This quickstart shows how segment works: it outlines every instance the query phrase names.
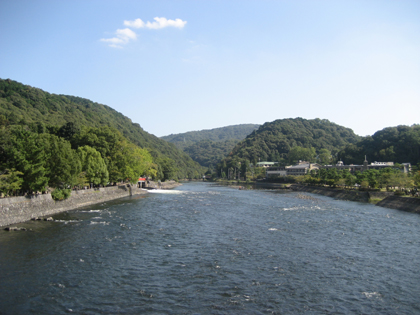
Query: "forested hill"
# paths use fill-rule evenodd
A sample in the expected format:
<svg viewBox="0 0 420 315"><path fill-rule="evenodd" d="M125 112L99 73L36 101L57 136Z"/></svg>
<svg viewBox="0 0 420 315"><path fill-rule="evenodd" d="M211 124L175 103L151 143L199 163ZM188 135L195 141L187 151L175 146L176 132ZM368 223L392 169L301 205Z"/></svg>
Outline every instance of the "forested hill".
<svg viewBox="0 0 420 315"><path fill-rule="evenodd" d="M390 161L400 163L411 163L412 165L416 165L420 163L420 125L417 124L410 127L402 125L395 127L388 127L376 132L373 136L364 137L356 143L347 146L338 153L338 157L347 164L360 164L366 155L368 161Z"/></svg>
<svg viewBox="0 0 420 315"><path fill-rule="evenodd" d="M195 131L177 134L172 134L161 138L172 143L189 155L194 160L203 166L212 168L214 166L227 156L238 142L243 139L253 131L258 129L259 125L253 124L241 124L207 130Z"/></svg>
<svg viewBox="0 0 420 315"><path fill-rule="evenodd" d="M281 119L266 123L248 136L235 147L229 159L239 158L240 159L245 159L251 162L262 161L279 161L286 160L289 152L292 147L314 148L317 153L322 149L329 150L332 154L336 153L347 144L354 143L361 139L351 129L343 127L324 119L317 119L309 120L301 118L293 119Z"/></svg>
<svg viewBox="0 0 420 315"><path fill-rule="evenodd" d="M238 125L235 125L212 129L207 130L193 131L177 134L173 134L166 136L160 137L169 142L174 143L177 147L182 149L190 145L195 142L206 140L217 142L223 142L229 140L242 140L253 131L257 129L261 125L253 124L242 124Z"/></svg>
<svg viewBox="0 0 420 315"><path fill-rule="evenodd" d="M97 103L83 98L72 96L51 94L42 90L7 79L7 80L0 79L0 117L3 116L9 125L20 125L43 124L47 126L56 126L60 127L69 122L72 122L79 126L95 127L108 126L117 129L124 136L132 142L142 148L147 148L155 159L159 157L167 157L173 160L178 170L178 177L181 178L191 177L192 174L200 175L203 169L187 155L172 144L144 131L139 124L133 122L127 117L108 106Z"/></svg>

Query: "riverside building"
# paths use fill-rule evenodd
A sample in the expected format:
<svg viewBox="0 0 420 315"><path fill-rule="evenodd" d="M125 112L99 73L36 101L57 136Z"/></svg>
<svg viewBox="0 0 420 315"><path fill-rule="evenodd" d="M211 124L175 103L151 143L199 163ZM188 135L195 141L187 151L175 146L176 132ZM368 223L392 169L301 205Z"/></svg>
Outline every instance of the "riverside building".
<svg viewBox="0 0 420 315"><path fill-rule="evenodd" d="M394 162L378 162L376 161L369 164L365 156L365 159L362 165L354 165L356 164L345 165L343 161L339 161L334 165L321 165L316 163L312 163L305 161L299 161L298 164L289 166L282 166L268 167L266 171L267 177L280 176L293 176L304 175L308 174L311 170L326 169L330 169L334 168L338 170L347 170L353 173L357 171L363 172L368 170L373 169L379 170L388 167L394 167ZM411 163L402 163L404 173L408 173L411 169Z"/></svg>

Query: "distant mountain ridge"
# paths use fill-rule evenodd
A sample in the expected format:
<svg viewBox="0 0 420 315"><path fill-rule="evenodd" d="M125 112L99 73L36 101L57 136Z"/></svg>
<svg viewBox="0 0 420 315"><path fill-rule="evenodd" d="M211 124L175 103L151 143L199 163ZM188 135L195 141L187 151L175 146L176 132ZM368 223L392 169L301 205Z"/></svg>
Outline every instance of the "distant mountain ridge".
<svg viewBox="0 0 420 315"><path fill-rule="evenodd" d="M139 124L133 122L127 117L108 106L75 96L59 95L49 93L37 88L32 87L9 79L0 79L0 119L2 116L6 119L8 124L28 125L41 123L46 125L57 126L61 126L68 122L73 122L80 126L96 127L107 126L114 128L121 132L125 137L135 144L143 148L147 148L154 157L163 156L170 158L174 161L178 170L178 178L190 178L193 173L197 175L201 174L203 170L201 166L195 162L185 153L178 149L172 144L144 131Z"/></svg>
<svg viewBox="0 0 420 315"><path fill-rule="evenodd" d="M292 147L297 146L308 148L313 147L317 152L322 149L327 149L333 153L336 153L348 144L356 143L360 138L349 128L344 127L331 122L325 119L315 119L309 120L298 117L298 118L281 119L263 124L259 129L254 131L243 140L235 146L229 159L239 158L248 160L252 162L259 161L279 161L286 158L289 151Z"/></svg>
<svg viewBox="0 0 420 315"><path fill-rule="evenodd" d="M174 144L178 148L187 153L193 160L206 167L210 167L216 165L222 159L227 156L238 142L242 140L248 135L259 127L261 125L253 124L242 124L238 125L234 125L218 128L196 131L192 131L184 133L170 135L161 137L163 139Z"/></svg>
<svg viewBox="0 0 420 315"><path fill-rule="evenodd" d="M233 125L224 127L194 131L184 132L186 133L173 134L166 136L160 137L163 139L174 144L179 147L188 146L190 143L205 140L209 140L217 142L220 142L228 140L242 140L253 131L257 129L261 125L255 124L241 124L237 125Z"/></svg>

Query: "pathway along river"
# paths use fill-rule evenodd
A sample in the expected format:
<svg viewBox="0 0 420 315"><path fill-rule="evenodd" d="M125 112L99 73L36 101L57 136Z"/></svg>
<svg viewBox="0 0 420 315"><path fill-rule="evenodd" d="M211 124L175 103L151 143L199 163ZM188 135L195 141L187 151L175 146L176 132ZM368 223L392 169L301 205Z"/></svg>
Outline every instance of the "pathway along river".
<svg viewBox="0 0 420 315"><path fill-rule="evenodd" d="M259 190L240 190L203 183L187 183L175 190L152 194L142 197L127 198L54 216L55 222L33 221L22 224L34 231L0 231L0 314L291 314L420 314L420 216L367 204L334 200L328 197L295 192Z"/></svg>

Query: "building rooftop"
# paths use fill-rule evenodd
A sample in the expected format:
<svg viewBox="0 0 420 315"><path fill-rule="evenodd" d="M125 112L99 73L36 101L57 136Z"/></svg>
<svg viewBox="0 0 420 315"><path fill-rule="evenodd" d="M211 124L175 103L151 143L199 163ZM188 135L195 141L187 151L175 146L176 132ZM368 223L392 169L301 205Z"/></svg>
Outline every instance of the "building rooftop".
<svg viewBox="0 0 420 315"><path fill-rule="evenodd" d="M257 166L264 165L274 165L279 163L277 162L257 162Z"/></svg>
<svg viewBox="0 0 420 315"><path fill-rule="evenodd" d="M308 163L304 163L306 164L301 164L285 167L288 169L296 169L309 168L310 166L310 164Z"/></svg>

